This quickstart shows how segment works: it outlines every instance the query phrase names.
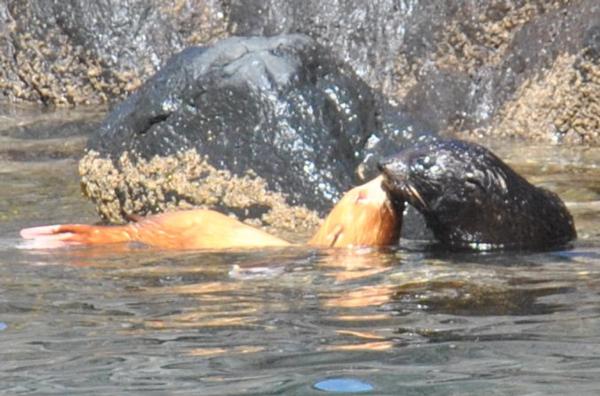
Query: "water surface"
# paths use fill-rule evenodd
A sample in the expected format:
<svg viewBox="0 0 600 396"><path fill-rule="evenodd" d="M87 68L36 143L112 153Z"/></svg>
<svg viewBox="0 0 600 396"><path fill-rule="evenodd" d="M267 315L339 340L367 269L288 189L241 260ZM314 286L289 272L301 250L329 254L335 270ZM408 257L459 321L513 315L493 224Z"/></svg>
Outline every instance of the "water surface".
<svg viewBox="0 0 600 396"><path fill-rule="evenodd" d="M77 166L87 131L70 126L57 127L61 140L38 126L51 124L56 116L35 114L22 119L7 118L0 134L0 387L5 393L80 394L298 394L352 393L402 395L533 395L596 394L600 388L600 233L598 226L600 203L600 150L490 142L493 149L533 181L560 193L575 215L580 238L570 250L536 253L453 254L427 251L423 246L405 241L399 249L319 250L296 248L241 252L158 252L141 248L133 252L110 248L27 251L16 249L20 227L61 222L97 222L93 206L80 196Z"/></svg>

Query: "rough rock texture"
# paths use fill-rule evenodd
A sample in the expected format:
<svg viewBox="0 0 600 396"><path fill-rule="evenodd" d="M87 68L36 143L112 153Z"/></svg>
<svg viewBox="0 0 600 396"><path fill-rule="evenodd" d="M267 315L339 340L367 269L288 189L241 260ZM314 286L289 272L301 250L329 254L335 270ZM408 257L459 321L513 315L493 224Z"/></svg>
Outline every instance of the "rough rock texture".
<svg viewBox="0 0 600 396"><path fill-rule="evenodd" d="M0 0L0 92L8 99L33 101L49 104L92 104L125 97L158 69L162 63L174 53L192 44L209 42L224 35L225 27L221 5L216 1L206 0L100 0L96 1L78 0Z"/></svg>
<svg viewBox="0 0 600 396"><path fill-rule="evenodd" d="M487 135L528 138L542 141L552 139L557 142L566 142L572 144L599 144L600 138L600 66L582 56L574 55L561 55L554 63L551 69L545 71L537 78L526 82L520 86L513 99L506 102L499 111L498 116L492 125L472 131L476 136Z"/></svg>
<svg viewBox="0 0 600 396"><path fill-rule="evenodd" d="M338 196L360 180L354 173L368 151L381 151L382 141L390 149L411 143L423 131L373 92L346 64L340 62L309 38L300 34L267 38L232 38L221 41L213 47L192 47L176 55L153 77L111 113L89 143L90 152L81 163L82 181L86 192L98 205L101 213L114 222L129 215L160 211L174 206L199 205L218 207L244 218L261 218L264 224L294 227L315 224L316 214L323 214ZM362 173L369 173L373 164L363 163ZM280 216L287 206L288 214Z"/></svg>
<svg viewBox="0 0 600 396"><path fill-rule="evenodd" d="M430 125L433 129L454 133L473 131L495 135L497 124L526 121L528 117L516 120L517 114L509 108L512 104L528 108L530 96L522 95L514 96L515 91L538 80L539 75L560 65L561 56L581 56L585 53L597 54L599 46L600 4L595 0L541 0L411 1L376 0L368 2L358 0L321 2L314 0L302 2L269 1L255 0L250 8L248 1L233 0L229 16L230 32L242 34L271 34L295 31L307 33L349 62L366 81L382 90L400 103L405 111ZM541 117L538 110L538 122L510 135L557 141L568 135L567 141L600 143L593 122L570 121L580 138L572 139L564 127L548 128L559 121ZM585 79L573 79L575 62L557 73L577 85L560 91L565 95L556 99L560 106L567 105L566 113L580 115L589 102L575 98L577 89L594 90ZM501 129L500 135L506 135L506 131ZM585 113L594 112L588 108Z"/></svg>
<svg viewBox="0 0 600 396"><path fill-rule="evenodd" d="M97 103L125 97L156 71L171 55L192 44L210 43L229 35L271 35L285 33L303 33L310 36L340 59L349 63L360 77L395 100L406 111L435 129L452 133L466 132L477 135L517 136L562 142L598 144L600 140L595 127L598 117L588 96L582 97L580 90L591 92L595 90L594 80L588 78L592 69L597 75L600 29L600 3L596 0L461 0L453 1L421 0L331 0L327 1L249 0L44 0L0 0L0 90L6 98L57 104ZM564 109L564 114L543 113L546 105Z"/></svg>
<svg viewBox="0 0 600 396"><path fill-rule="evenodd" d="M108 221L121 222L127 215L192 208L200 206L218 209L256 226L272 228L274 232L291 241L303 237L302 232L308 232L316 227L320 222L318 214L301 206L292 206L287 203L283 194L270 190L263 179L250 172L242 176L236 176L225 170L219 170L212 166L193 149L170 156L157 156L148 161L124 152L117 161L100 157L97 152L91 152L80 161L80 172L85 193L96 201L98 210Z"/></svg>

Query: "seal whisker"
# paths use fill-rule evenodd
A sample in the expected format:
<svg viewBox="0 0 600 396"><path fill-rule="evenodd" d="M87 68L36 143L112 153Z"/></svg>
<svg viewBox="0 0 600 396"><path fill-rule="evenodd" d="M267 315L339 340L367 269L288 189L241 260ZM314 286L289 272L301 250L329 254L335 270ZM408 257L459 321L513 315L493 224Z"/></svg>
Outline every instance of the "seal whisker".
<svg viewBox="0 0 600 396"><path fill-rule="evenodd" d="M407 148L395 155L383 161L382 171L387 180L385 186L391 196L409 201L425 218L426 225L432 230L435 238L445 246L455 249L489 250L494 249L544 249L564 246L577 236L572 217L562 200L555 193L531 184L485 147L472 143L456 140L439 140Z"/></svg>
<svg viewBox="0 0 600 396"><path fill-rule="evenodd" d="M423 209L427 209L428 207L427 203L425 201L421 195L416 189L415 187L409 184L405 184L405 187L408 191L408 195L409 195L416 199L423 208Z"/></svg>

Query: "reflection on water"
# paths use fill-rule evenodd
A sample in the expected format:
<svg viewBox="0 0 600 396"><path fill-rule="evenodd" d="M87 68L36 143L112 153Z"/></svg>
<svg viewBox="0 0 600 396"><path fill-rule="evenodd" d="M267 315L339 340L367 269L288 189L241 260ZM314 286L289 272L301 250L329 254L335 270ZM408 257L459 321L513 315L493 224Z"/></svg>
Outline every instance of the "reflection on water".
<svg viewBox="0 0 600 396"><path fill-rule="evenodd" d="M521 144L494 149L537 182L560 192L574 211L580 237L571 251L518 254L451 254L427 251L409 244L396 249L324 250L297 248L218 252L159 252L141 247L82 248L53 251L26 251L17 249L17 230L24 226L61 222L95 222L93 206L80 197L75 165L82 143L65 150L50 146L63 144L36 133L33 126L20 134L12 128L0 134L12 138L10 152L0 147L0 297L0 382L5 393L119 393L272 394L322 394L330 392L361 392L392 395L507 394L594 394L599 387L600 361L600 245L597 227L599 194L599 151L535 147L525 156ZM73 132L63 132L68 142L81 142L85 138ZM19 155L18 150L35 150L54 155Z"/></svg>

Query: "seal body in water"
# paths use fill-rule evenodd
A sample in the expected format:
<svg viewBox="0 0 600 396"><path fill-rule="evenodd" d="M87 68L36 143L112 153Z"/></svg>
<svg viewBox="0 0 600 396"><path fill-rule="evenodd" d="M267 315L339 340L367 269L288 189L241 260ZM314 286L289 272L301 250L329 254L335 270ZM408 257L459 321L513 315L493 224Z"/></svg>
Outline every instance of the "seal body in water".
<svg viewBox="0 0 600 396"><path fill-rule="evenodd" d="M134 222L124 225L103 226L99 225L73 224L53 225L21 229L21 236L29 242L21 247L40 249L57 248L74 245L104 245L108 244L136 242L162 249L228 249L291 246L289 242L215 211L204 209L197 209L165 213L146 217L135 218ZM308 245L318 247L386 246L397 243L402 222L403 201L390 200L386 191L382 190L382 177L380 176L369 182L348 191L331 211Z"/></svg>
<svg viewBox="0 0 600 396"><path fill-rule="evenodd" d="M381 161L378 165L384 176L384 187L393 198L406 201L422 213L428 226L438 241L446 247L453 249L491 250L496 249L548 249L560 247L577 237L572 217L559 197L546 189L535 187L513 170L489 150L479 145L458 140L435 140L415 145Z"/></svg>

